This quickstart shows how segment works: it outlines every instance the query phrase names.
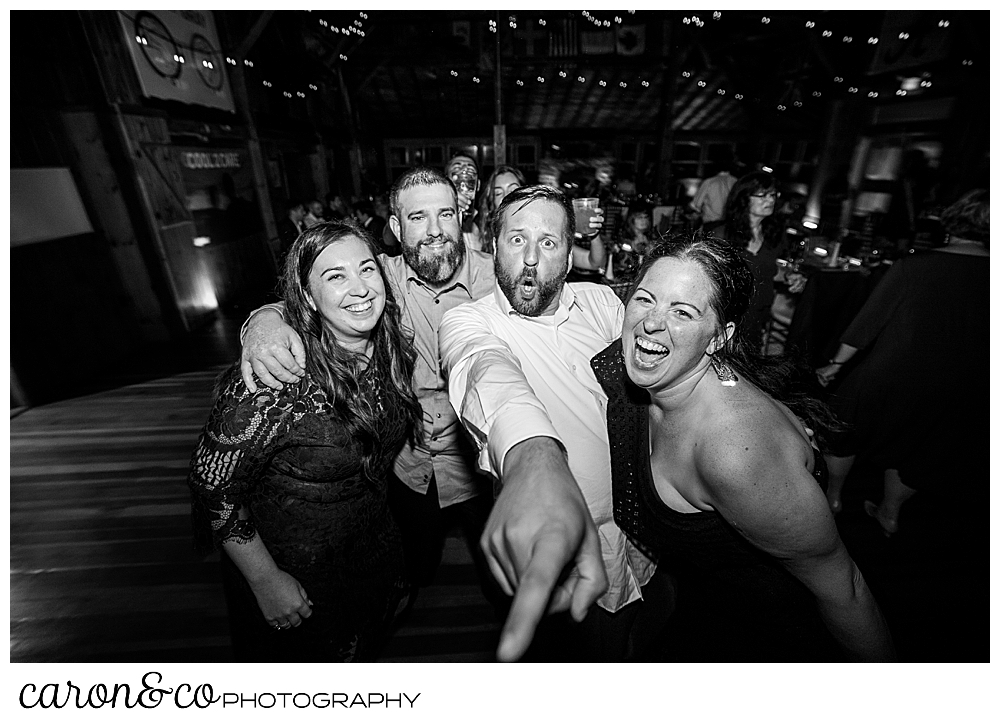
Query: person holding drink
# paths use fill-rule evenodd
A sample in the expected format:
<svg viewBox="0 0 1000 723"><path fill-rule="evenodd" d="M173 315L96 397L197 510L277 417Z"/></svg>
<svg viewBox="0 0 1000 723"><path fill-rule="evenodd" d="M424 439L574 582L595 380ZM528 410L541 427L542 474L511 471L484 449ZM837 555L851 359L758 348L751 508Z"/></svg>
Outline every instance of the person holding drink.
<svg viewBox="0 0 1000 723"><path fill-rule="evenodd" d="M466 155L460 154L453 157L447 164L445 168L445 176L453 183L457 193L457 201L460 214L463 239L468 247L478 250L482 250L479 213L474 202L480 186L478 167L474 159Z"/></svg>
<svg viewBox="0 0 1000 723"><path fill-rule="evenodd" d="M604 224L604 212L599 205L599 199L595 197L573 198L572 203L574 215L574 242L572 250L572 267L566 280L570 282L588 281L601 284L603 272L607 261L607 251L604 240L600 235Z"/></svg>

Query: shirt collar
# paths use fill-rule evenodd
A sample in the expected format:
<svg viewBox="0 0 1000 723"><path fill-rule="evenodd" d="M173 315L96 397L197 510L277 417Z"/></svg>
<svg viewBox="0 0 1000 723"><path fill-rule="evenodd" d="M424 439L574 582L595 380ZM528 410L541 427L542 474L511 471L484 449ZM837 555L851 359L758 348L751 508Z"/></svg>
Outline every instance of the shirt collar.
<svg viewBox="0 0 1000 723"><path fill-rule="evenodd" d="M456 287L461 287L469 294L471 299L473 284L471 262L470 254L468 248L461 266L449 284L441 287L434 287L428 284L418 277L416 273L409 265L404 262L407 283L415 283L427 288L436 295L438 295ZM465 243L460 238L459 243Z"/></svg>
<svg viewBox="0 0 1000 723"><path fill-rule="evenodd" d="M552 318L557 326L567 319L571 308L577 303L577 296L570 284L564 283L560 294L558 307L555 314L551 317L525 317L517 312L512 306L500 287L498 282L494 283L494 297L502 313L506 316L517 316L523 318L534 318L539 319Z"/></svg>

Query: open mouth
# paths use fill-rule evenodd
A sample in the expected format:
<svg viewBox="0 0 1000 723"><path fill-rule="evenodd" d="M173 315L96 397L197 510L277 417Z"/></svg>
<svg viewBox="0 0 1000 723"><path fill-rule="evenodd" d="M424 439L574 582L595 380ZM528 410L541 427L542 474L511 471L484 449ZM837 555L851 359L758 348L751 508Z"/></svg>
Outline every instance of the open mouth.
<svg viewBox="0 0 1000 723"><path fill-rule="evenodd" d="M638 365L646 367L651 367L669 355L670 351L666 346L637 336L634 343L635 347L633 355L634 359Z"/></svg>
<svg viewBox="0 0 1000 723"><path fill-rule="evenodd" d="M373 304L374 303L370 300L360 303L351 305L345 308L350 312L355 313L364 313L368 311L372 308Z"/></svg>

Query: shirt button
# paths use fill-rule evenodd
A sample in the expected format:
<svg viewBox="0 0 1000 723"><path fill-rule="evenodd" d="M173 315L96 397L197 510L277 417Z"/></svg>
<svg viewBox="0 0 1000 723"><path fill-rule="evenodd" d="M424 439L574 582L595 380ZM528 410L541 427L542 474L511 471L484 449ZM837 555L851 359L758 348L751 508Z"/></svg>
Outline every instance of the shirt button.
<svg viewBox="0 0 1000 723"><path fill-rule="evenodd" d="M437 413L436 416L437 418L441 418L442 415L439 413Z"/></svg>
<svg viewBox="0 0 1000 723"><path fill-rule="evenodd" d="M439 304L440 303L440 299L435 298L434 302L435 304Z"/></svg>

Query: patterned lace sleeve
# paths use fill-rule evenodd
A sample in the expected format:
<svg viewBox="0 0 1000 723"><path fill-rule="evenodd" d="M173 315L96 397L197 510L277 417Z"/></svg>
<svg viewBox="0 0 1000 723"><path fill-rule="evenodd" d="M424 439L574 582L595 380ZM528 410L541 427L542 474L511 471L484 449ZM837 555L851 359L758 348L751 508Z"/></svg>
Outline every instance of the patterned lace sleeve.
<svg viewBox="0 0 1000 723"><path fill-rule="evenodd" d="M302 409L297 409L296 388L301 385L286 385L281 392L263 387L252 395L242 381L238 370L234 370L218 397L192 457L188 483L191 490L196 547L203 552L211 551L225 541L248 542L255 536L255 529L252 519L239 519L239 511L257 491L256 484L276 442L286 431L295 418L302 416Z"/></svg>

